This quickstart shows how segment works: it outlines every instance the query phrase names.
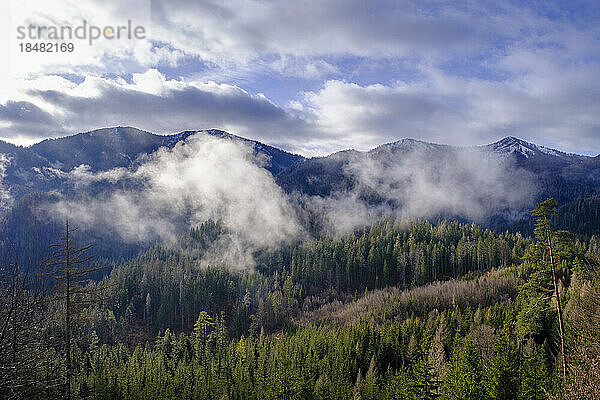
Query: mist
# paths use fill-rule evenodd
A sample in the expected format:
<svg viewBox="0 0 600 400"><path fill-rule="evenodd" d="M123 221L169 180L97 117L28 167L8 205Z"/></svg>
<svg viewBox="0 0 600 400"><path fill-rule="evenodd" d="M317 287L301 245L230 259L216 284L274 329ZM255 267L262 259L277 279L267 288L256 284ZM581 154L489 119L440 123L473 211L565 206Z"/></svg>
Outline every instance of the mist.
<svg viewBox="0 0 600 400"><path fill-rule="evenodd" d="M251 147L238 141L198 133L171 148L163 148L136 161L138 167L134 169L118 168L106 171L95 172L85 165L77 167L64 175L72 186L79 190L98 182L111 183L116 189L94 196L84 194L72 199L64 198L51 206L52 216L61 219L68 217L76 226L116 236L129 243L148 242L173 242L177 235L208 220L220 221L226 233L217 242L206 257L214 262L225 263L235 268L252 266L252 252L261 249L272 249L297 237L302 232L293 208L264 166L268 160L254 153Z"/></svg>
<svg viewBox="0 0 600 400"><path fill-rule="evenodd" d="M5 211L10 208L13 202L13 199L8 188L4 185L4 179L6 176L6 170L11 161L10 157L6 154L0 153L0 211Z"/></svg>
<svg viewBox="0 0 600 400"><path fill-rule="evenodd" d="M370 224L376 219L386 215L403 220L418 219L457 218L484 224L493 216L501 215L508 220L519 219L535 200L538 190L533 174L515 165L514 159L497 155L480 148L459 148L418 143L408 151L385 145L369 152L349 157L344 167L344 175L354 183L351 190L337 191L326 197L314 196L304 196L302 202L315 213L322 215L324 230L337 236L346 234L359 227ZM513 210L525 210L521 214Z"/></svg>
<svg viewBox="0 0 600 400"><path fill-rule="evenodd" d="M352 182L351 189L334 191L326 196L285 193L265 167L269 160L242 141L199 133L175 145L172 149L164 148L135 160L136 167L94 171L88 165L81 165L67 172L56 170L56 174L66 180L78 195L74 198L65 197L51 206L52 215L63 220L67 215L73 223L83 228L112 235L128 243L175 243L177 235L208 220L220 221L225 231L200 258L203 264L224 264L234 268L248 268L254 265L254 253L258 250L273 250L285 243L307 238L306 214L316 219L319 230L314 235L331 234L338 237L387 216L403 220L420 219L456 218L485 224L491 216L502 215L508 219L521 217L513 210L526 210L532 203L538 191L532 174L516 166L514 160L477 148L458 148L411 142L410 147L383 146L366 153L353 152L348 154L342 167L344 176ZM99 195L91 196L95 184L104 189Z"/></svg>

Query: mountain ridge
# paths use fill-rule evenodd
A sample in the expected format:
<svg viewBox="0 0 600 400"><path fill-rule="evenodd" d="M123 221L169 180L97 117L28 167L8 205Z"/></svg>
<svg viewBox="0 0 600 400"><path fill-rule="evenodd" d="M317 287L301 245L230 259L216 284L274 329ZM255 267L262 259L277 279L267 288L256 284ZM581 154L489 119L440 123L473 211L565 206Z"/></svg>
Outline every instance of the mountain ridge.
<svg viewBox="0 0 600 400"><path fill-rule="evenodd" d="M92 137L110 131L119 133L129 130L155 137L158 142L162 142L166 145L169 141L185 139L191 134L202 132L207 132L217 136L226 137L247 142L256 143L278 149L305 159L326 157L341 152L352 151L364 153L371 152L383 147L402 148L417 145L426 145L434 147L469 148L490 149L503 152L510 151L517 151L516 145L524 146L529 151L538 151L549 155L562 156L572 156L588 158L600 157L600 154L594 156L577 153L569 152L537 144L511 135L503 137L491 143L485 144L465 146L457 146L443 143L439 143L408 137L401 138L392 142L383 143L367 150L360 150L349 148L335 151L324 155L309 157L271 145L262 142L258 140L239 136L220 129L208 129L188 130L167 134L158 134L131 126L115 126L99 128L55 138L48 138L28 146L20 146L0 139L0 153L3 147L9 146L15 149L36 149L48 143L65 141L78 137Z"/></svg>
<svg viewBox="0 0 600 400"><path fill-rule="evenodd" d="M352 186L344 170L350 161L357 161L366 158L387 159L389 163L408 154L427 154L429 159L445 158L449 162L455 162L455 156L467 150L476 150L499 157L508 158L519 168L523 168L534 173L548 190L543 193L556 196L559 201L572 200L572 193L583 196L596 194L595 185L600 184L600 156L594 157L569 153L528 142L513 136L508 136L489 144L465 147L434 143L412 138L405 138L380 145L366 151L350 149L340 151L324 156L307 158L255 140L242 137L217 129L183 131L167 135L161 135L131 127L107 127L53 139L47 139L25 148L0 141L0 152L4 158L3 184L13 198L17 199L28 193L53 191L62 187L62 181L47 171L54 168L66 172L83 164L88 165L91 171L107 170L118 167L132 167L139 155L152 153L161 147L171 147L192 135L203 134L237 140L252 146L255 152L264 154L271 162L265 167L276 179L278 183L288 193L295 191L312 195L326 195L334 189L348 188ZM557 188L569 187L566 191Z"/></svg>
<svg viewBox="0 0 600 400"><path fill-rule="evenodd" d="M513 136L507 136L497 141L487 145L483 145L478 147L502 153L517 153L526 158L528 158L534 155L544 154L558 157L581 158L591 158L588 156L574 153L570 153L529 142Z"/></svg>
<svg viewBox="0 0 600 400"><path fill-rule="evenodd" d="M271 161L265 167L301 216L302 221L311 229L320 230L326 222L320 212L340 211L352 218L370 210L402 210L408 201L412 207L423 207L427 201L427 191L432 189L444 206L440 209L424 210L426 217L432 220L439 218L469 220L470 215L477 219L477 213L465 215L463 202L448 203L454 197L475 202L488 217L480 222L487 227L500 230L511 229L526 231L530 228L528 220L515 229L515 218L525 218L536 200L552 196L562 204L576 210L569 214L586 233L596 233L600 188L600 157L573 155L536 145L514 137L507 137L488 145L464 147L439 144L408 138L380 145L368 151L344 150L320 157L306 158L258 141L237 136L222 130L183 131L169 135L160 135L130 127L111 127L43 141L26 148L0 142L1 199L11 199L1 204L4 227L0 232L0 254L8 255L1 238L21 238L23 242L14 254L22 255L37 245L26 241L35 236L38 243L47 243L59 230L44 217L40 220L36 215L44 203L57 201L57 197L96 196L123 189L124 182L97 181L83 188L75 186L68 179L69 173L84 163L93 172L122 168L133 168L145 159L142 155L151 153L162 147L171 148L192 135L202 134L242 141ZM537 191L536 198L517 206L506 199L505 192L516 192L526 188L518 181L525 171ZM502 173L487 180L488 167L495 164L497 157L502 164ZM113 249L110 238L102 237L108 248ZM409 196L414 190L419 190L416 200ZM115 258L126 253L107 253ZM474 182L462 182L469 177L475 177ZM414 184L425 177L424 185Z"/></svg>

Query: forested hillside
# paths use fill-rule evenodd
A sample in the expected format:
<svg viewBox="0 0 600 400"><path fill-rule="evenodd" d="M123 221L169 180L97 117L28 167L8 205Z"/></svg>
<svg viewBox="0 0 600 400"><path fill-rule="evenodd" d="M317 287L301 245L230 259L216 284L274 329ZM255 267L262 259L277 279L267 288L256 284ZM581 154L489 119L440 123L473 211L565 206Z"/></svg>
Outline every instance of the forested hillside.
<svg viewBox="0 0 600 400"><path fill-rule="evenodd" d="M600 0L561 1L353 0L0 0L9 55L3 58L0 91L0 400L600 400Z"/></svg>
<svg viewBox="0 0 600 400"><path fill-rule="evenodd" d="M551 230L552 203L546 202L539 213L535 239L511 233L497 233L472 224L384 219L342 237L325 237L256 253L256 267L249 271L230 265L207 265L200 260L226 228L211 220L180 236L175 243L158 245L119 265L101 283L85 282L85 275L97 271L84 255L87 251L71 242L71 253L92 267L52 270L54 278L71 271L79 289L69 295L70 309L65 309L65 288L59 284L49 299L39 282L14 270L2 282L0 393L5 398L61 398L68 377L71 398L120 399L272 398L325 399L433 399L505 399L595 398L598 378L591 366L598 362L600 295L599 243L596 237L579 237ZM69 315L69 340L65 342L65 315ZM563 380L563 354L568 372ZM556 293L563 308L556 309ZM70 359L64 360L68 342Z"/></svg>
<svg viewBox="0 0 600 400"><path fill-rule="evenodd" d="M204 310L214 315L225 312L225 317L237 330L238 335L246 333L253 321L253 329L272 331L281 328L289 319L297 316L299 312L312 310L333 299L352 299L363 295L365 291L392 286L403 288L416 287L433 281L448 279L517 263L530 242L517 234L497 234L474 225L442 221L436 225L424 222L401 222L388 219L338 240L327 237L258 255L256 271L230 272L226 266L200 267L196 258L219 231L219 225L209 222L183 236L175 248L157 247L114 269L107 283L125 288L111 305L117 317L128 315L140 322L144 313L153 317L145 319L146 325L153 333L166 328L191 331L199 310Z"/></svg>

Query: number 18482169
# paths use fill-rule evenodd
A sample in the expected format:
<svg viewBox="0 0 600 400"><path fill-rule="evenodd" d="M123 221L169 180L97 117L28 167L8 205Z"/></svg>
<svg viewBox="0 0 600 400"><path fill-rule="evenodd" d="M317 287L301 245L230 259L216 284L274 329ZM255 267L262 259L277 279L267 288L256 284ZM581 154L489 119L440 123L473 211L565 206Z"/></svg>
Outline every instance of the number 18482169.
<svg viewBox="0 0 600 400"><path fill-rule="evenodd" d="M34 43L26 42L24 43L19 43L19 47L20 51L28 53L32 52L51 53L59 53L74 52L74 43L69 43L37 42Z"/></svg>

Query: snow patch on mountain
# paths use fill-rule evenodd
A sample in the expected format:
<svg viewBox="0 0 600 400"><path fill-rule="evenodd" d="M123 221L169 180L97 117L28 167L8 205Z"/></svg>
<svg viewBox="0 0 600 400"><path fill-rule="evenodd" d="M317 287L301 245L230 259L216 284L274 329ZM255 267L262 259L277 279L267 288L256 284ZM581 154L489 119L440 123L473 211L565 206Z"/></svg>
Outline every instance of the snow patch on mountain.
<svg viewBox="0 0 600 400"><path fill-rule="evenodd" d="M570 154L543 146L541 146L510 136L488 145L480 146L484 150L504 156L507 156L511 154L515 154L524 158L529 158L534 156L543 154L561 158L568 158L570 159L583 157L575 154Z"/></svg>
<svg viewBox="0 0 600 400"><path fill-rule="evenodd" d="M447 146L436 144L414 139L410 138L403 138L403 139L390 143L379 146L371 150L370 153L378 153L382 151L418 151L420 152L434 150Z"/></svg>

